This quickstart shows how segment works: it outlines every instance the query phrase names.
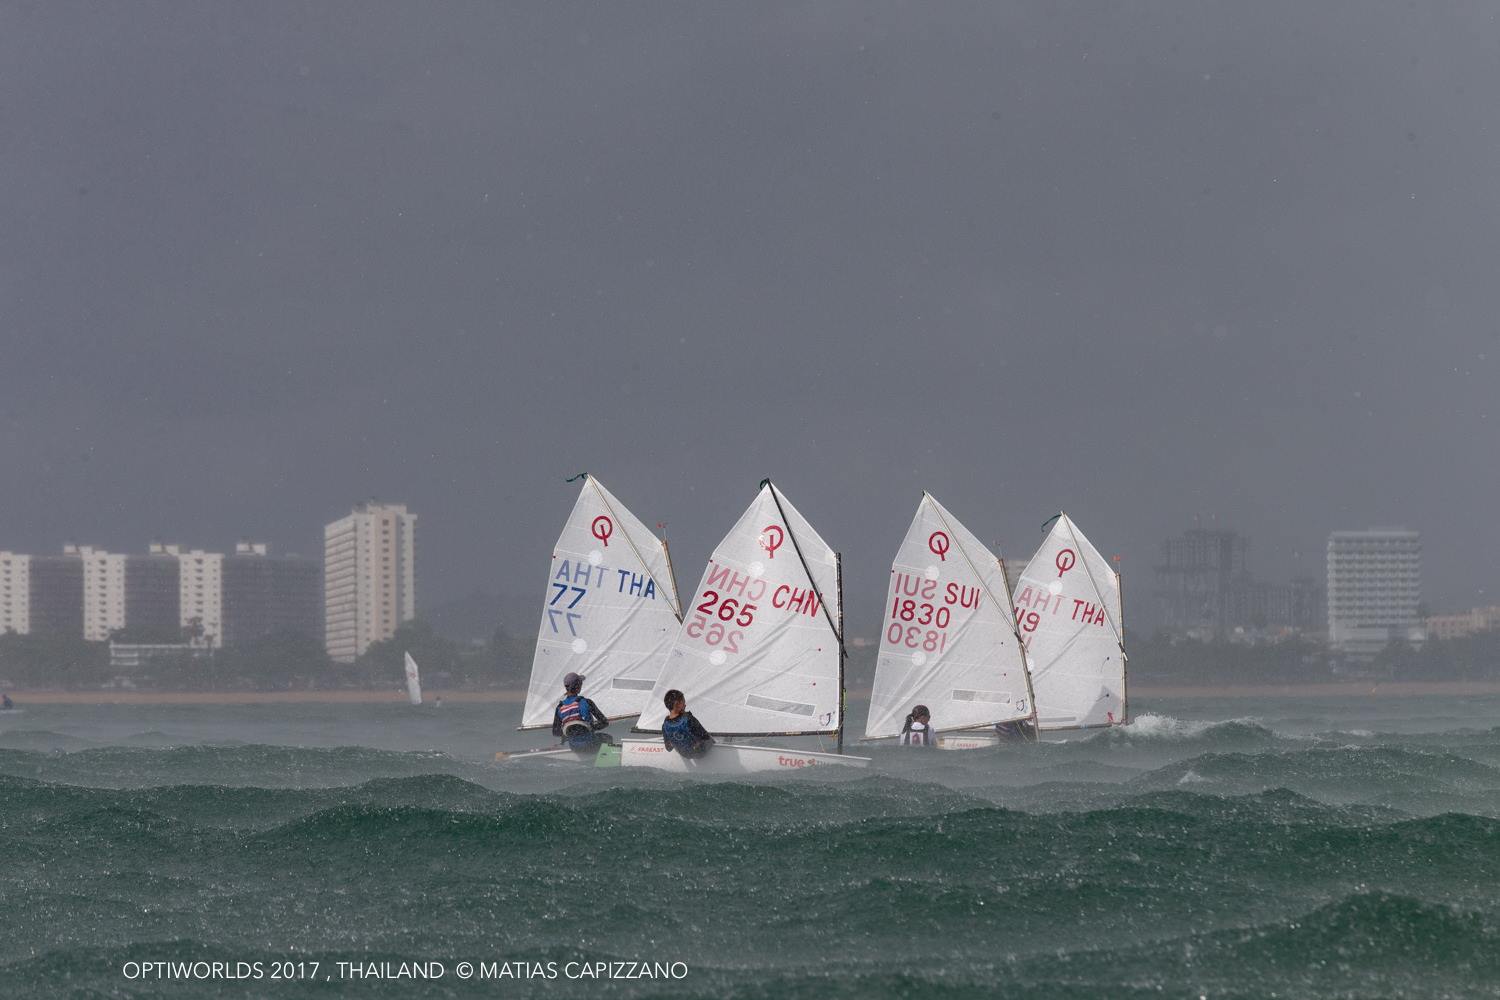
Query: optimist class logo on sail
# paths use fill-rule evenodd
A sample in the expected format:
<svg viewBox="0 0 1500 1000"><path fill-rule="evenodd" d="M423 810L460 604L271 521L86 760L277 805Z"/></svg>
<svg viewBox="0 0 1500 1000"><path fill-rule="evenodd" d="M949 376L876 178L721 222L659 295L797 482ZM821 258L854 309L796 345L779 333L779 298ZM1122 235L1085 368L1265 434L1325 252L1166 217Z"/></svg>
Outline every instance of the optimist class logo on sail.
<svg viewBox="0 0 1500 1000"><path fill-rule="evenodd" d="M777 550L784 542L785 533L779 525L771 524L764 529L759 537L759 545L768 553L768 557L774 559Z"/></svg>
<svg viewBox="0 0 1500 1000"><path fill-rule="evenodd" d="M935 531L929 536L928 543L929 550L938 556L941 561L946 561L946 555L950 547L950 541L948 535L941 531Z"/></svg>
<svg viewBox="0 0 1500 1000"><path fill-rule="evenodd" d="M609 539L613 533L613 521L607 515L599 515L593 519L591 526L591 534L607 548L609 544Z"/></svg>

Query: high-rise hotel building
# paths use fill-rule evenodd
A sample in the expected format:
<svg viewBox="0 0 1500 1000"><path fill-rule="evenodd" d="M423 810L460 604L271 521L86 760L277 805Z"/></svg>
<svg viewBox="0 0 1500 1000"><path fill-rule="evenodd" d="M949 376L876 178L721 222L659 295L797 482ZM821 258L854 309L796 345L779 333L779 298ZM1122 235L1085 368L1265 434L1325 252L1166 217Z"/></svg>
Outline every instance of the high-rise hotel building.
<svg viewBox="0 0 1500 1000"><path fill-rule="evenodd" d="M30 566L31 556L0 550L0 635L9 632L27 635L30 631Z"/></svg>
<svg viewBox="0 0 1500 1000"><path fill-rule="evenodd" d="M66 546L63 555L34 555L27 557L29 613L29 634L45 636L81 638L84 630L84 585L83 560L77 555L77 546Z"/></svg>
<svg viewBox="0 0 1500 1000"><path fill-rule="evenodd" d="M146 555L131 554L127 557L125 573L125 605L127 626L139 641L170 643L180 641L184 624L181 612L181 575L177 547L152 542Z"/></svg>
<svg viewBox="0 0 1500 1000"><path fill-rule="evenodd" d="M119 553L112 553L89 546L66 546L63 554L80 558L83 565L83 637L90 641L108 641L111 633L125 626L125 575L126 555Z"/></svg>
<svg viewBox="0 0 1500 1000"><path fill-rule="evenodd" d="M223 638L223 554L194 549L189 551L175 550L179 564L179 610L182 626L193 638L200 639L215 647L221 646Z"/></svg>
<svg viewBox="0 0 1500 1000"><path fill-rule="evenodd" d="M1338 652L1356 659L1370 659L1394 640L1418 644L1426 638L1419 612L1421 597L1421 545L1419 532L1397 528L1333 532L1327 544L1327 613L1330 645Z"/></svg>
<svg viewBox="0 0 1500 1000"><path fill-rule="evenodd" d="M415 616L414 532L416 517L402 504L377 504L372 502L357 506L349 515L324 527L324 575L325 641L328 655L337 662L352 662L373 643L393 637L398 626Z"/></svg>
<svg viewBox="0 0 1500 1000"><path fill-rule="evenodd" d="M298 557L269 555L265 544L241 540L233 553L225 556L222 563L223 588L222 592L224 645L233 647L276 636L296 635L315 640L322 638L322 568L316 560Z"/></svg>

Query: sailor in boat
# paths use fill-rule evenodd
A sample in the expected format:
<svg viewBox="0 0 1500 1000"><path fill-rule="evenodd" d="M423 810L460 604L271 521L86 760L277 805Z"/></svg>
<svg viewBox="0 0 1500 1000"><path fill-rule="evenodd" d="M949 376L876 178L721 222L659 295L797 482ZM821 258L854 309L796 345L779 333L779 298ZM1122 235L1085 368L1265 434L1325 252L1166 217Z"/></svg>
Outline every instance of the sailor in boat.
<svg viewBox="0 0 1500 1000"><path fill-rule="evenodd" d="M906 717L900 737L900 745L930 748L935 746L931 725L931 715L927 706L918 704Z"/></svg>
<svg viewBox="0 0 1500 1000"><path fill-rule="evenodd" d="M1031 720L1023 719L1010 722L997 723L994 728L1000 741L1006 743L1034 742L1037 737L1036 729Z"/></svg>
<svg viewBox="0 0 1500 1000"><path fill-rule="evenodd" d="M708 751L714 742L713 738L691 713L686 710L685 695L679 690L671 689L664 696L664 703L668 713L662 727L663 739L667 751L676 752L687 758L701 756Z"/></svg>
<svg viewBox="0 0 1500 1000"><path fill-rule="evenodd" d="M591 699L582 696L581 691L585 676L570 671L564 678L565 694L555 709L552 733L567 746L578 751L593 750L602 743L613 743L613 739L607 734L598 731L608 726L608 718Z"/></svg>
<svg viewBox="0 0 1500 1000"><path fill-rule="evenodd" d="M12 699L7 695L0 695L0 710L11 710L15 707Z"/></svg>

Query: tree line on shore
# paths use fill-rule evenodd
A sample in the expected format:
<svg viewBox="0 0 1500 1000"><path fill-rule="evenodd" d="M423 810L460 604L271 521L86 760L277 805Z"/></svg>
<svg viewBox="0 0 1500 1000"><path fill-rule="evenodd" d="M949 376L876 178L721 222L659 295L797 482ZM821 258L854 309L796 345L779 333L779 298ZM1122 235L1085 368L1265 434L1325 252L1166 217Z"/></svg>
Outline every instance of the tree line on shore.
<svg viewBox="0 0 1500 1000"><path fill-rule="evenodd" d="M378 689L404 685L404 654L409 651L421 666L424 685L436 688L511 688L525 685L531 662L530 642L519 642L501 627L483 644L460 644L435 633L427 622L416 620L403 624L392 638L374 644L352 664L331 661L320 640L298 633L278 634L215 651L180 649L154 651L137 667L111 667L109 642L91 642L79 638L6 633L0 636L0 687L80 689L122 687L152 690L281 690Z"/></svg>
<svg viewBox="0 0 1500 1000"><path fill-rule="evenodd" d="M1500 681L1500 629L1449 640L1430 640L1419 647L1397 641L1390 643L1370 661L1358 662L1339 657L1322 644L1295 637L1268 643L1248 644L1175 638L1160 631L1144 641L1128 643L1129 679L1136 681L1198 685L1326 682L1356 677L1400 681Z"/></svg>

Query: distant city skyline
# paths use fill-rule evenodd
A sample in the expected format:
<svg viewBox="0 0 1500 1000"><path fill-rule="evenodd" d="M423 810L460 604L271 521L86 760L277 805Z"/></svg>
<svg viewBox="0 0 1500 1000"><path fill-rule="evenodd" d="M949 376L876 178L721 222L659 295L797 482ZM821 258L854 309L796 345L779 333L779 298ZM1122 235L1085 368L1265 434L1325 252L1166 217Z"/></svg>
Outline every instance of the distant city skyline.
<svg viewBox="0 0 1500 1000"><path fill-rule="evenodd" d="M423 541L424 583L417 610L444 605L481 591L512 600L542 593L541 574L545 574L550 551L549 534L555 534L567 512L567 488L561 485L566 477L558 477L558 497L557 524L538 524L533 546L540 554L529 567L521 566L513 575L484 577L478 559L461 559L458 566L433 567L433 552L450 533L435 518L424 517ZM1118 545L1106 537L1099 546L1111 556L1122 554L1122 574L1135 598L1129 613L1135 624L1158 624L1156 601L1150 598L1161 540L1136 540ZM1266 545L1263 540L1238 531L1254 548L1255 576L1267 579L1323 578L1326 574L1324 547L1329 530L1340 530L1331 524L1319 528L1314 552ZM168 529L152 534L147 545L105 543L98 540L117 536L103 531L64 533L66 541L29 549L8 543L5 520L0 518L0 550L52 554L82 538L101 551L130 553L145 550L160 538L183 539L200 536ZM685 516L666 519L679 572L684 574L684 587L690 586L701 567L688 550L687 540L695 519L706 524L692 533L710 536L702 559L730 520L714 524L707 515L696 519ZM1437 610L1459 612L1491 603L1490 596L1500 590L1480 586L1468 595L1431 567L1431 557L1427 555L1427 603ZM282 536L208 529L198 534L204 537L271 538L274 548L283 555L322 559L324 541L283 543L282 537L302 538L310 532L321 536L321 527L284 532ZM860 566L867 558L872 570L890 553L881 551L878 539L865 546L842 546L850 570L846 584L850 597L850 612L858 621L864 610L854 606L865 584ZM1231 519L1210 513L1194 513L1186 523L1202 529L1237 530ZM1034 547L999 537L1000 555L1010 563L1029 558ZM181 547L213 551L226 547L194 541ZM1410 523L1393 517L1369 523ZM889 544L900 542L898 530ZM1444 600L1435 595L1444 593L1454 595ZM386 501L375 499L366 502L380 504ZM1050 514L1037 520L1038 527Z"/></svg>
<svg viewBox="0 0 1500 1000"><path fill-rule="evenodd" d="M1244 552L1254 547L1254 540L1221 525L1217 517L1194 517L1185 533L1158 543L1164 549L1147 574L1128 577L1134 599L1129 623L1135 629L1164 627L1181 634L1226 635L1226 625L1236 621L1243 632L1253 621L1263 622L1252 631L1261 638L1272 636L1278 627L1313 634L1323 630L1327 623L1322 619L1327 566L1326 555L1320 573L1307 573L1293 579L1290 584L1264 582L1267 574L1249 571ZM1172 565L1171 547L1184 545L1195 535L1233 540L1236 554L1218 575L1222 577L1205 592L1209 604L1199 611L1196 623L1181 618L1183 611L1175 611L1166 604L1162 572ZM471 603L477 593L493 597L493 625L523 632L530 627L534 592L539 592L538 577L525 581L523 586L506 589L500 579L459 594L446 593L419 602L416 598L415 575L411 567L403 567L401 579L411 582L400 586L400 613L392 612L389 621L371 634L372 638L390 638L396 624L430 610ZM94 616L100 619L87 635L96 639L104 636L122 620L127 571L139 572L144 563L139 552L113 552L102 546L79 546L65 542L61 551L79 550L98 564L98 572L105 572L110 559L119 560L119 592L118 610L110 612L100 605ZM1463 622L1485 620L1482 603L1439 608L1424 598L1423 603L1433 614L1454 616L1448 628L1463 631ZM390 511L405 515L407 505L368 500L355 504L354 513L325 526L324 557L329 549L328 532L337 524L351 523L363 511ZM337 646L336 659L347 662L362 652L372 639L352 636L347 640L330 638L325 625L324 640L332 654ZM0 622L13 620L11 588L3 586L13 571L9 560L0 560ZM148 555L214 556L214 552L152 542L144 548ZM1001 548L1010 579L1014 580L1024 567L1026 556ZM266 544L241 540L234 547L242 555L251 550L266 554ZM22 559L50 553L20 554L0 546L0 556L17 556ZM855 623L862 617L851 596L848 612ZM287 552L283 557L308 559L324 566L324 559ZM216 617L203 614L209 629L216 632ZM1317 593L1304 593L1302 580L1315 585ZM90 604L85 599L84 616L88 621ZM1314 624L1303 620L1310 615L1320 620ZM1343 529L1333 534L1349 534L1352 529ZM1263 636L1265 623L1273 626ZM181 600L190 600L186 590ZM131 564L122 561L133 556Z"/></svg>
<svg viewBox="0 0 1500 1000"><path fill-rule="evenodd" d="M151 542L143 552L111 552L96 546L65 544L59 552L48 554L18 553L0 548L0 631L90 641L170 644L190 640L209 649L245 644L283 632L322 640L321 562L296 556L272 556L266 544L242 541L225 553Z"/></svg>
<svg viewBox="0 0 1500 1000"><path fill-rule="evenodd" d="M208 647L233 647L277 634L299 634L319 640L336 662L349 663L412 617L426 617L440 633L464 642L485 641L499 626L524 642L536 612L534 595L479 590L424 606L417 614L414 529L416 520L405 504L357 503L350 514L325 526L325 560L290 555L270 557L267 544L242 540L224 554L153 542L142 552L111 552L100 547L65 543L57 553L20 553L0 548L0 631L79 636L96 642L128 635L124 642L162 642L194 630ZM1163 541L1148 602L1137 592L1133 630L1162 628L1172 637L1259 643L1294 637L1328 644L1330 653L1370 658L1394 637L1419 645L1427 639L1456 639L1492 628L1500 618L1500 605L1432 609L1423 596L1420 533L1400 528L1340 529L1328 535L1324 580L1301 576L1288 584L1265 581L1246 558L1253 541L1225 527L1194 527ZM1005 564L1012 585L1025 561L1013 556ZM862 648L871 640L851 625L850 648ZM324 598L342 594L335 607Z"/></svg>

